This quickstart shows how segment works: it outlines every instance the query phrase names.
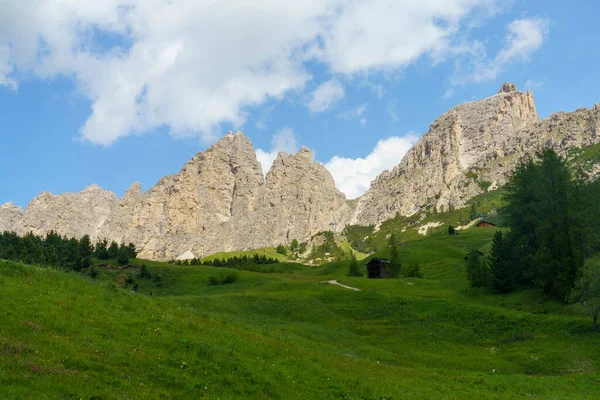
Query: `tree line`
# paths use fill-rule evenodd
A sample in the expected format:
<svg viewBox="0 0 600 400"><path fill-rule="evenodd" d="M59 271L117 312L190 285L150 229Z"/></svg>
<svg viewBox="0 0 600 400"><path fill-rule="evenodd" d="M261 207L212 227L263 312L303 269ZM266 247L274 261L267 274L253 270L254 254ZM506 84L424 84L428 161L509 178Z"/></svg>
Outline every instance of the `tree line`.
<svg viewBox="0 0 600 400"><path fill-rule="evenodd" d="M110 243L106 240L101 240L93 244L88 234L79 239L68 238L51 231L46 236L35 235L31 232L21 237L14 232L6 232L0 233L0 259L43 266L59 267L70 270L80 271L91 266L93 257L102 260L114 260L123 266L138 255L134 243L120 245L113 241Z"/></svg>
<svg viewBox="0 0 600 400"><path fill-rule="evenodd" d="M171 260L169 263L176 265L181 265L198 266L202 265L206 266L223 267L244 269L242 267L250 265L263 265L278 264L279 260L275 258L267 257L264 255L253 254L255 255L249 257L246 255L240 257L236 256L229 258L216 258L213 260L202 260L195 258L188 260Z"/></svg>
<svg viewBox="0 0 600 400"><path fill-rule="evenodd" d="M585 270L591 265L597 265L593 261L600 251L600 181L590 182L582 173L571 170L566 160L552 150L548 149L536 155L535 159L526 160L518 166L506 186L505 207L501 210L509 229L506 233L497 230L494 237L488 263L483 263L476 252L469 254L467 261L467 275L473 286L490 286L501 292L510 292L521 286L539 286L547 295L563 301L581 300L581 278L598 275Z"/></svg>

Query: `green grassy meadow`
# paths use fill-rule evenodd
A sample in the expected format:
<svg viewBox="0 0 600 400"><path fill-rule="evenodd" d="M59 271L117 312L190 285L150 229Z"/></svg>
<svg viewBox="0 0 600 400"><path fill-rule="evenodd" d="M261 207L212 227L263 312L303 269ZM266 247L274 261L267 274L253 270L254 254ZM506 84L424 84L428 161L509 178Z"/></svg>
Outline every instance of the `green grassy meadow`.
<svg viewBox="0 0 600 400"><path fill-rule="evenodd" d="M489 290L468 287L463 258L468 251L488 246L495 230L472 228L451 237L441 230L425 237L412 237L400 246L402 264L418 263L425 278L373 280L346 277L348 262L336 262L317 267L281 262L275 274L237 270L238 280L233 284L208 286L208 278L232 270L205 266L180 266L136 260L134 264L146 264L153 277L140 280L136 269L102 270L95 279L77 274L0 261L0 399L198 399L489 399L600 399L600 334L591 332L591 319L579 305L565 305L546 299L538 289L526 289L502 296ZM333 279L361 290L357 292L322 282ZM387 256L388 249L381 245L373 256ZM138 285L137 293L132 292L128 277ZM360 261L361 269L368 259Z"/></svg>

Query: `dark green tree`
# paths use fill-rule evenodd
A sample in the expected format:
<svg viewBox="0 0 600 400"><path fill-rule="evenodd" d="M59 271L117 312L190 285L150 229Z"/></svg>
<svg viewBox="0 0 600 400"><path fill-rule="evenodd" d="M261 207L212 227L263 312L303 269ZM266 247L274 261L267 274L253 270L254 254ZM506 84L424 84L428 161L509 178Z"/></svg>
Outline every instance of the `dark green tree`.
<svg viewBox="0 0 600 400"><path fill-rule="evenodd" d="M466 267L467 277L471 284L471 286L477 287L490 286L490 268L486 263L482 262L481 257L478 252L474 251L467 255L467 265Z"/></svg>
<svg viewBox="0 0 600 400"><path fill-rule="evenodd" d="M494 288L502 292L509 292L513 290L519 282L521 277L517 268L517 264L512 256L511 247L508 240L504 238L501 231L496 231L492 244L489 263L489 267L491 278L491 283Z"/></svg>
<svg viewBox="0 0 600 400"><path fill-rule="evenodd" d="M278 245L276 249L277 253L284 255L288 254L287 253L287 250L285 246L281 245Z"/></svg>
<svg viewBox="0 0 600 400"><path fill-rule="evenodd" d="M297 239L293 239L291 244L290 249L293 253L294 252L298 249L299 245L299 244Z"/></svg>
<svg viewBox="0 0 600 400"><path fill-rule="evenodd" d="M449 225L448 228L448 234L451 236L455 236L456 234L456 229L451 225Z"/></svg>
<svg viewBox="0 0 600 400"><path fill-rule="evenodd" d="M402 271L401 270L402 268L399 253L398 246L398 242L394 234L392 234L389 239L388 243L390 247L390 277L395 278L399 277Z"/></svg>
<svg viewBox="0 0 600 400"><path fill-rule="evenodd" d="M80 240L79 243L79 253L81 258L91 257L94 252L94 249L90 239L89 235L85 234Z"/></svg>
<svg viewBox="0 0 600 400"><path fill-rule="evenodd" d="M353 251L352 253L351 251L351 257L348 271L347 275L353 277L361 277L363 274L359 267L356 257L356 256Z"/></svg>
<svg viewBox="0 0 600 400"><path fill-rule="evenodd" d="M572 300L579 301L582 305L588 309L593 319L592 330L597 331L597 324L598 316L600 313L600 259L596 258L594 259L587 260L582 270L582 275L577 281L574 289L571 295Z"/></svg>
<svg viewBox="0 0 600 400"><path fill-rule="evenodd" d="M128 264L129 260L129 253L126 247L123 246L118 252L117 261L120 265L124 265Z"/></svg>
<svg viewBox="0 0 600 400"><path fill-rule="evenodd" d="M98 259L103 260L107 260L110 258L108 250L108 241L105 239L97 242L95 250L95 255Z"/></svg>
<svg viewBox="0 0 600 400"><path fill-rule="evenodd" d="M119 245L114 241L112 241L108 249L108 253L109 259L113 259L113 260L118 258L120 254L119 247Z"/></svg>

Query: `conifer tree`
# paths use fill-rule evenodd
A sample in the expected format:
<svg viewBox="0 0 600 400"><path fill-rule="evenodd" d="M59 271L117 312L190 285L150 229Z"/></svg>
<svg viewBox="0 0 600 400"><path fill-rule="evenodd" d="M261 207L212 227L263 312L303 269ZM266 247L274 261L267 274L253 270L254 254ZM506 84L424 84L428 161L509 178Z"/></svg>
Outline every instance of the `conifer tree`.
<svg viewBox="0 0 600 400"><path fill-rule="evenodd" d="M351 252L351 259L347 275L349 276L356 277L360 277L363 275L360 269L354 252Z"/></svg>
<svg viewBox="0 0 600 400"><path fill-rule="evenodd" d="M396 278L400 276L401 272L401 265L397 243L397 240L394 234L392 234L389 239L389 245L391 246L390 253L390 275L392 278Z"/></svg>
<svg viewBox="0 0 600 400"><path fill-rule="evenodd" d="M511 256L511 251L508 242L503 236L501 231L496 231L492 244L492 248L490 256L490 270L492 287L502 292L509 292L513 290L520 280L520 277L514 261Z"/></svg>

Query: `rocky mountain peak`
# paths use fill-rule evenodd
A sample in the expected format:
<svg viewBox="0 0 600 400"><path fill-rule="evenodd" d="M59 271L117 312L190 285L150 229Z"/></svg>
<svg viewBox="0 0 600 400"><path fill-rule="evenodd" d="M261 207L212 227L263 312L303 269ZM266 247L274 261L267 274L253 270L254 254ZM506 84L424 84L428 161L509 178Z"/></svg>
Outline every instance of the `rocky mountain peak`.
<svg viewBox="0 0 600 400"><path fill-rule="evenodd" d="M517 90L516 85L511 83L507 81L503 83L499 91L498 90L498 94L509 93L517 92Z"/></svg>

